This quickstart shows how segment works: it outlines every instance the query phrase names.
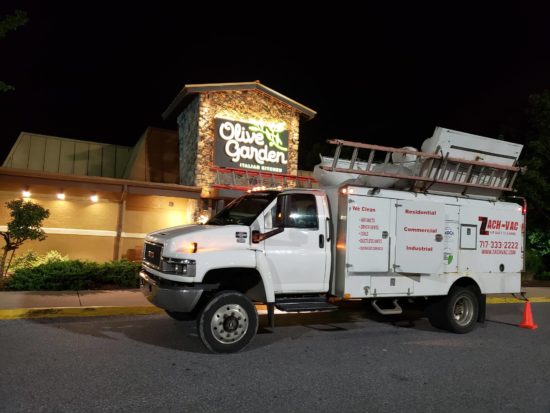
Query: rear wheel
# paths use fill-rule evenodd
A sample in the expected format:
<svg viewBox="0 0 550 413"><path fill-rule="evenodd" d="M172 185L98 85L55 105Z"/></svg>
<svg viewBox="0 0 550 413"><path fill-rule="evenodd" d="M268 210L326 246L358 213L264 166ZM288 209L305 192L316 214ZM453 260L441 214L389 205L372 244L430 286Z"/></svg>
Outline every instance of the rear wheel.
<svg viewBox="0 0 550 413"><path fill-rule="evenodd" d="M475 328L478 317L479 307L478 295L470 289L456 286L452 288L448 296L434 299L428 309L428 317L430 322L434 327L444 329L461 334L469 332Z"/></svg>
<svg viewBox="0 0 550 413"><path fill-rule="evenodd" d="M200 314L198 320L198 329L201 340L208 349L214 352L221 353L225 353L238 352L248 345L255 335L258 327L258 317L256 309L252 302L243 294L236 291L222 291L213 297L206 305Z"/></svg>

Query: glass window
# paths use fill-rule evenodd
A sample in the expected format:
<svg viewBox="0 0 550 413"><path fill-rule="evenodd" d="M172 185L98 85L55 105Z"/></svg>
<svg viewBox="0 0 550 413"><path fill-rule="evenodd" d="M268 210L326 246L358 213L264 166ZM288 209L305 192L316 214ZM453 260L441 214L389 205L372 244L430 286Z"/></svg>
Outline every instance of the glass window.
<svg viewBox="0 0 550 413"><path fill-rule="evenodd" d="M207 222L207 224L214 225L230 225L234 224L243 225L251 225L256 218L271 202L275 198L277 194L276 192L264 192L260 193L254 193L244 196L233 201Z"/></svg>
<svg viewBox="0 0 550 413"><path fill-rule="evenodd" d="M264 225L265 229L272 229L274 228L274 224L276 220L276 205L274 205L271 209L266 212L264 216Z"/></svg>
<svg viewBox="0 0 550 413"><path fill-rule="evenodd" d="M318 229L318 220L316 202L315 196L308 194L291 194L289 195L284 195L279 198L277 205L276 221L281 222L284 214L284 226L288 227L310 229Z"/></svg>

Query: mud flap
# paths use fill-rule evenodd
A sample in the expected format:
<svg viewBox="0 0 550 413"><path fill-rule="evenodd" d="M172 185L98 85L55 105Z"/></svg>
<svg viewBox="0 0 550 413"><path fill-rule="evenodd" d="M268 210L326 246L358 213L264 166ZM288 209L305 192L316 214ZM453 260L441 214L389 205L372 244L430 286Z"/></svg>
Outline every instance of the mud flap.
<svg viewBox="0 0 550 413"><path fill-rule="evenodd" d="M478 317L477 321L480 323L485 324L486 320L486 295L481 293L478 297L478 302L479 306L478 311Z"/></svg>
<svg viewBox="0 0 550 413"><path fill-rule="evenodd" d="M275 324L274 323L274 312L275 304L273 303L267 303L268 319L268 324L270 328L274 328Z"/></svg>

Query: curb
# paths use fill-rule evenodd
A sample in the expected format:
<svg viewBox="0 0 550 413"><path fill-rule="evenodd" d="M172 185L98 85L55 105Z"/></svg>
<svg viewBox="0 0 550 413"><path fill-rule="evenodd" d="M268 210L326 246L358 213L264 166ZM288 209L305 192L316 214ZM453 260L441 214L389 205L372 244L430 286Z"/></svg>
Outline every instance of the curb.
<svg viewBox="0 0 550 413"><path fill-rule="evenodd" d="M131 307L119 306L91 306L89 307L65 307L43 308L30 308L8 309L0 310L0 320L17 319L57 318L62 317L83 317L106 316L137 315L141 315L160 314L165 312L159 308L150 306L135 306Z"/></svg>
<svg viewBox="0 0 550 413"><path fill-rule="evenodd" d="M487 297L486 302L488 304L505 304L524 303L527 301L515 298L495 297ZM550 302L550 297L532 297L527 300L532 303L539 303Z"/></svg>
<svg viewBox="0 0 550 413"><path fill-rule="evenodd" d="M0 309L0 320L23 319L55 318L68 317L85 317L108 316L143 315L164 314L164 310L151 306L88 306L86 307L63 307L41 308L30 308ZM487 297L487 304L509 304L524 303L524 300L513 298ZM550 302L550 297L533 297L528 299L532 303L546 303ZM265 312L267 308L265 305L256 305L257 310Z"/></svg>

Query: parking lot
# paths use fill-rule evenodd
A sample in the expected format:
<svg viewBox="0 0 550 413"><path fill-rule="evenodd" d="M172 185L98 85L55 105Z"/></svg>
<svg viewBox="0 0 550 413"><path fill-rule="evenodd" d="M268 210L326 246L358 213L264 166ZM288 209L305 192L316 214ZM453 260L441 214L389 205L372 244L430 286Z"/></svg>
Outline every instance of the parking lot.
<svg viewBox="0 0 550 413"><path fill-rule="evenodd" d="M421 411L550 412L550 357L548 344L550 340L550 303L532 305L535 320L539 325L538 330L526 330L515 327L521 319L523 306L519 304L488 305L488 322L470 334L456 335L433 329L425 318L417 318L414 314L391 321L382 321L371 313L350 309L328 314L278 315L276 330L267 329L264 317L259 333L249 347L237 354L221 355L207 353L199 339L193 322L177 322L163 315L25 320L5 320L0 322L0 401L0 410L8 412L27 411L233 411L247 412L268 411Z"/></svg>

